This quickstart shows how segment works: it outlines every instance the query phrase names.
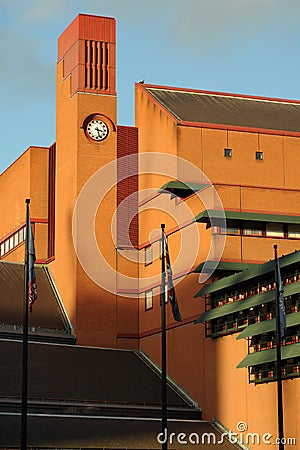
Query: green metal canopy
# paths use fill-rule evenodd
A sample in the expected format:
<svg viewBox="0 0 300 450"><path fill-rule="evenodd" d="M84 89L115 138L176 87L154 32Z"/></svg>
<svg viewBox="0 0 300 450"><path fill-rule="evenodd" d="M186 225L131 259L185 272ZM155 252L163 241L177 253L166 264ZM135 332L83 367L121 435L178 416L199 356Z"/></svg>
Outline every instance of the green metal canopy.
<svg viewBox="0 0 300 450"><path fill-rule="evenodd" d="M276 352L276 347L268 350L264 350L248 354L238 365L237 368L241 368L245 367L254 366L259 364L263 364L276 361L277 357ZM300 343L296 343L298 344L294 344L286 345L281 347L281 359L283 360L300 356Z"/></svg>
<svg viewBox="0 0 300 450"><path fill-rule="evenodd" d="M208 184L192 182L185 181L187 182L177 181L170 181L165 184L159 189L159 192L166 191L183 190L198 191L202 189L207 186L208 186Z"/></svg>
<svg viewBox="0 0 300 450"><path fill-rule="evenodd" d="M249 268L241 272L236 274L230 275L212 283L206 285L193 297L196 298L202 296L209 293L224 290L229 288L234 289L243 283L259 276L267 274L271 272L275 271L275 266L274 259L266 263L257 265L256 264ZM281 257L279 259L280 269L296 263L300 263L300 251L297 251Z"/></svg>
<svg viewBox="0 0 300 450"><path fill-rule="evenodd" d="M255 306L275 300L275 291L270 291L260 294L256 295L244 300L239 300L232 303L229 303L223 306L213 308L204 312L195 322L195 324L204 322L221 317L235 313ZM299 290L300 288L300 282L299 284Z"/></svg>
<svg viewBox="0 0 300 450"><path fill-rule="evenodd" d="M224 217L228 220L238 220L259 222L282 223L296 224L300 224L300 216L290 215L269 214L252 212L219 210L205 210L200 213L195 217L195 221L200 222L206 222L211 220L209 219L220 219Z"/></svg>
<svg viewBox="0 0 300 450"><path fill-rule="evenodd" d="M270 302L275 300L275 290L273 290L252 296L242 300L238 300L232 303L231 303L205 311L195 322L195 324L204 322L221 317L247 309L263 304ZM300 281L292 283L284 287L284 297L300 292Z"/></svg>
<svg viewBox="0 0 300 450"><path fill-rule="evenodd" d="M251 336L254 336L273 331L276 329L276 318L268 320L255 324L249 325L238 335L236 339L239 340L243 338L247 338ZM286 315L286 326L289 327L300 324L300 312L296 312L298 313L294 313Z"/></svg>
<svg viewBox="0 0 300 450"><path fill-rule="evenodd" d="M215 268L215 272L216 270L229 271L236 272L240 272L248 268L253 267L253 264L248 264L240 262L220 261L218 264L216 261L208 261L210 260L203 262L197 266L194 270L195 273L199 273L203 271L203 267L204 268L206 273L206 271L210 272L210 269L215 267L217 263L217 267Z"/></svg>

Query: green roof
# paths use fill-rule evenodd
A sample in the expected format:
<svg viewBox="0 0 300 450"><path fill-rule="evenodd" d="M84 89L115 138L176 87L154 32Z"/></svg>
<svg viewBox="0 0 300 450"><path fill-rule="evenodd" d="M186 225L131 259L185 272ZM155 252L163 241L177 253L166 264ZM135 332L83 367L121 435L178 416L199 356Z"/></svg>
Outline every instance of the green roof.
<svg viewBox="0 0 300 450"><path fill-rule="evenodd" d="M209 184L191 182L185 181L187 182L177 181L170 181L165 184L159 189L159 192L165 191L182 190L198 191L202 189L208 185Z"/></svg>
<svg viewBox="0 0 300 450"><path fill-rule="evenodd" d="M272 290L259 294L249 297L246 299L236 301L219 307L213 308L204 312L195 322L195 324L204 322L231 314L237 312L275 300L276 291ZM284 286L284 297L300 292L300 281Z"/></svg>
<svg viewBox="0 0 300 450"><path fill-rule="evenodd" d="M276 329L276 318L270 320L266 320L260 323L253 324L248 326L238 335L237 340L238 340L252 336L254 336L273 331ZM300 324L300 312L296 312L298 313L293 313L286 315L286 323L287 327L289 327Z"/></svg>
<svg viewBox="0 0 300 450"><path fill-rule="evenodd" d="M288 215L275 214L263 213L251 212L237 211L209 210L205 210L200 213L195 217L195 221L200 222L209 222L211 218L215 220L225 218L228 220L239 220L260 222L283 223L296 224L300 224L300 216Z"/></svg>
<svg viewBox="0 0 300 450"><path fill-rule="evenodd" d="M264 350L257 352L248 354L238 365L237 368L247 367L276 361L277 357L276 352L276 347L268 350ZM295 344L287 345L281 347L281 359L283 360L295 357L300 356L300 343Z"/></svg>
<svg viewBox="0 0 300 450"><path fill-rule="evenodd" d="M218 219L222 218L223 220L225 217L225 211L221 210L205 210L201 212L195 217L195 221L197 222L201 222L205 223L210 222L210 218Z"/></svg>
<svg viewBox="0 0 300 450"><path fill-rule="evenodd" d="M233 262L221 261L218 263L216 261L208 261L210 260L203 262L197 266L194 270L195 273L199 273L203 271L203 267L205 272L210 272L212 267L213 268L216 266L216 262L217 266L214 271L219 270L226 271L239 272L249 268L253 267L253 264L249 264L240 262Z"/></svg>
<svg viewBox="0 0 300 450"><path fill-rule="evenodd" d="M252 267L247 269L242 272L225 277L220 280L210 283L204 286L193 298L196 298L208 293L215 292L228 289L233 289L234 287L259 276L267 274L273 272L275 268L274 260L272 260L263 264L255 265ZM295 263L300 263L300 251L296 251L292 253L279 258L280 269L286 267Z"/></svg>

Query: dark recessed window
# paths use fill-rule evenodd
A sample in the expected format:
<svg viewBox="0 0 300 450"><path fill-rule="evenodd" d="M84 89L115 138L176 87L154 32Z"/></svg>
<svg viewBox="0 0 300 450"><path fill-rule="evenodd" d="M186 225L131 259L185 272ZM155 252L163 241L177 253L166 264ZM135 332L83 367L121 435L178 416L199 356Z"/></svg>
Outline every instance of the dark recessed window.
<svg viewBox="0 0 300 450"><path fill-rule="evenodd" d="M227 157L232 157L232 149L230 148L224 148L224 156Z"/></svg>
<svg viewBox="0 0 300 450"><path fill-rule="evenodd" d="M266 236L269 237L280 238L284 238L284 228L283 224L277 223L267 223L266 226Z"/></svg>
<svg viewBox="0 0 300 450"><path fill-rule="evenodd" d="M236 235L240 234L240 226L239 222L230 220L228 220L227 223L226 227L222 228L220 228L222 234L231 234Z"/></svg>
<svg viewBox="0 0 300 450"><path fill-rule="evenodd" d="M243 235L258 236L263 236L263 225L262 223L248 222L244 222L243 231Z"/></svg>
<svg viewBox="0 0 300 450"><path fill-rule="evenodd" d="M294 225L288 225L288 237L291 238L295 238L299 239L300 237L300 225L296 225L292 224Z"/></svg>
<svg viewBox="0 0 300 450"><path fill-rule="evenodd" d="M259 151L256 151L256 160L263 160L263 152Z"/></svg>

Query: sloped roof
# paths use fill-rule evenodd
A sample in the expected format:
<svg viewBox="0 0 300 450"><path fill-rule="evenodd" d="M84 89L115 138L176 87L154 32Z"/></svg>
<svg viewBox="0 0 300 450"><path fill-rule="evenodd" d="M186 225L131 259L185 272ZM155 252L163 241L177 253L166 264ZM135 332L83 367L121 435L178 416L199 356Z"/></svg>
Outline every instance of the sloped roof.
<svg viewBox="0 0 300 450"><path fill-rule="evenodd" d="M161 420L119 418L87 417L29 416L28 421L28 444L34 448L61 449L68 449L79 450L91 448L96 449L161 449L161 445L157 440L157 436L161 431ZM172 450L184 448L189 450L197 448L204 450L237 450L239 447L225 439L223 443L218 443L221 439L221 434L208 422L201 421L171 420L168 424L169 437L174 432L172 443L167 446ZM16 431L19 427L19 417L15 415L0 415L0 428L2 432L0 436L0 445L11 448L19 448L19 438ZM185 433L185 437L181 435L180 440L186 440L186 444L179 444L177 440L179 433ZM199 437L200 444L196 444L196 433ZM194 439L192 444L188 438ZM215 435L215 444L212 440Z"/></svg>
<svg viewBox="0 0 300 450"><path fill-rule="evenodd" d="M300 132L300 102L280 99L246 96L232 94L211 92L146 85L141 85L146 91L179 121L207 124L215 124L233 127L241 127L259 129L274 130L286 132Z"/></svg>
<svg viewBox="0 0 300 450"><path fill-rule="evenodd" d="M160 373L146 356L137 351L96 348L53 344L29 343L29 359L28 396L29 400L28 433L28 446L54 448L130 448L134 449L161 448L155 437L161 432L161 382ZM20 406L22 347L22 342L0 340L0 357L5 363L0 366L0 447L19 447L19 437L16 432L20 419ZM169 381L167 394L169 413L169 432L198 433L201 439L203 433L214 433L219 441L220 434L208 423L201 420L201 411L195 407L195 403L180 388ZM223 444L207 444L208 435L204 444L199 448L232 449L237 447L226 440ZM182 448L176 441L170 448ZM185 448L193 448L194 444L188 444Z"/></svg>
<svg viewBox="0 0 300 450"><path fill-rule="evenodd" d="M52 331L71 334L71 327L59 297L53 280L47 266L43 266L35 265L38 289L38 298L33 307L33 312L29 314L29 330L35 329ZM0 330L11 330L13 327L16 330L22 326L23 321L24 287L24 264L0 261Z"/></svg>
<svg viewBox="0 0 300 450"><path fill-rule="evenodd" d="M159 405L161 401L160 379L157 372L146 365L138 352L127 350L119 350L102 348L84 347L69 345L29 343L29 379L28 394L29 398L86 400L90 401L133 404L144 404ZM0 339L0 350L1 360L6 362L0 369L0 397L18 397L20 393L20 383L22 355L22 343L17 341L6 341ZM178 395L174 390L168 389L168 401L170 405L179 406L188 406L187 400Z"/></svg>

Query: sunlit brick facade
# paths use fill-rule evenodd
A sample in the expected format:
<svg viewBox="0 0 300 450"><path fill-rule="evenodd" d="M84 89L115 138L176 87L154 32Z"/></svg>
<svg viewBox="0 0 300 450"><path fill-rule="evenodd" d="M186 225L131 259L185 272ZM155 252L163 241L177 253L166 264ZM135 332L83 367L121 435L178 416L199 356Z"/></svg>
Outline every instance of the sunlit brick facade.
<svg viewBox="0 0 300 450"><path fill-rule="evenodd" d="M118 126L117 118L116 65L116 24L113 18L78 15L60 37L58 43L56 102L56 142L50 147L30 147L0 176L2 217L0 227L0 254L3 261L23 262L24 255L25 198L31 198L31 219L34 231L38 264L46 264L53 276L79 344L98 347L141 349L160 365L160 224L165 223L178 300L183 318L183 323L175 323L169 306L167 311L168 369L170 376L198 402L207 420L215 418L236 432L236 422L244 420L252 432L276 434L276 383L255 383L254 374L249 381L247 369L236 367L248 355L248 339L235 339L250 324L248 316L238 323L233 317L230 332L223 329L230 321L225 313L203 325L194 322L212 306L222 308L221 299L213 296L209 304L205 291L209 283L273 260L273 246L277 243L280 257L300 249L300 102L243 96L137 83L135 87L135 127ZM300 439L295 418L299 417L300 381L295 373L284 381L285 423L286 435ZM216 268L203 283L199 283L199 272L205 278L207 260ZM95 243L108 267L104 269L93 256ZM87 219L74 215L81 194L92 189L78 209ZM93 203L106 185L106 193L94 208ZM224 211L221 223L213 211ZM245 301L245 290L237 293L243 296L233 301ZM225 293L232 299L230 285ZM300 328L294 319L292 327Z"/></svg>

